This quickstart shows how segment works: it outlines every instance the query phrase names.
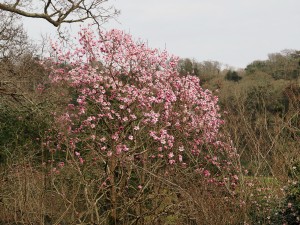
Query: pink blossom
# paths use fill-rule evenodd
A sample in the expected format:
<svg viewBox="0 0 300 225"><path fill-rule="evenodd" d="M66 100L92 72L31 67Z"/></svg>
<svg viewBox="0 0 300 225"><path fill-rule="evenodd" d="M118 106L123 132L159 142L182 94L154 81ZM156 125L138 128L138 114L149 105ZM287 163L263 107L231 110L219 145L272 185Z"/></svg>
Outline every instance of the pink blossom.
<svg viewBox="0 0 300 225"><path fill-rule="evenodd" d="M124 148L122 150L126 152L130 149L125 145L121 146Z"/></svg>
<svg viewBox="0 0 300 225"><path fill-rule="evenodd" d="M172 153L171 151L168 155L169 160L170 159L174 157L173 151Z"/></svg>
<svg viewBox="0 0 300 225"><path fill-rule="evenodd" d="M184 146L180 146L179 149L180 152L184 151Z"/></svg>
<svg viewBox="0 0 300 225"><path fill-rule="evenodd" d="M159 157L157 158L161 158L165 157L161 154L156 155Z"/></svg>
<svg viewBox="0 0 300 225"><path fill-rule="evenodd" d="M83 165L84 161L82 157L79 157L79 161L81 165L82 163Z"/></svg>
<svg viewBox="0 0 300 225"><path fill-rule="evenodd" d="M121 154L122 150L122 145L117 145L116 148L116 154Z"/></svg>
<svg viewBox="0 0 300 225"><path fill-rule="evenodd" d="M169 163L170 165L175 164L175 160L169 160Z"/></svg>
<svg viewBox="0 0 300 225"><path fill-rule="evenodd" d="M136 115L132 114L129 116L134 120L138 119L137 118Z"/></svg>
<svg viewBox="0 0 300 225"><path fill-rule="evenodd" d="M208 170L204 170L203 173L205 177L209 177L211 175L209 171Z"/></svg>
<svg viewBox="0 0 300 225"><path fill-rule="evenodd" d="M238 180L239 180L238 176L237 175L233 175L233 179Z"/></svg>
<svg viewBox="0 0 300 225"><path fill-rule="evenodd" d="M114 134L110 137L114 140L118 140L119 139L119 135L116 133Z"/></svg>
<svg viewBox="0 0 300 225"><path fill-rule="evenodd" d="M181 161L182 163L183 159L182 155L178 155L179 161L180 163Z"/></svg>
<svg viewBox="0 0 300 225"><path fill-rule="evenodd" d="M131 135L129 135L128 138L129 140L133 140L134 137Z"/></svg>

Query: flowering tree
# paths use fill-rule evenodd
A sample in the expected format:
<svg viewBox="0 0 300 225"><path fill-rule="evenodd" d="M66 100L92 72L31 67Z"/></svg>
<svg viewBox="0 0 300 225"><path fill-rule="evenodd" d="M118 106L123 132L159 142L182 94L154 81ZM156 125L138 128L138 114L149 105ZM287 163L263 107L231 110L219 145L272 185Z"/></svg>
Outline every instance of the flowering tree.
<svg viewBox="0 0 300 225"><path fill-rule="evenodd" d="M106 215L111 223L126 222L146 223L153 214L158 217L158 211L165 211L167 207L161 204L167 197L178 198L173 190L181 189L179 180L181 175L186 181L187 174L193 174L204 183L221 187L228 197L233 191L238 179L233 162L235 155L234 150L219 130L223 122L219 115L218 99L209 91L201 88L198 78L192 75L180 76L177 69L178 58L156 49L149 49L143 42L135 42L130 35L118 30L103 32L96 36L88 29L83 29L79 35L79 47L72 51L62 52L57 44L52 44L58 58L51 66L51 78L53 82L68 89L71 97L64 111L56 113L56 130L45 144L59 161L57 164L52 162L54 173L62 173L69 168L74 168L80 176L80 180L84 185L84 196L90 207L88 211L93 221L100 223L102 217Z"/></svg>

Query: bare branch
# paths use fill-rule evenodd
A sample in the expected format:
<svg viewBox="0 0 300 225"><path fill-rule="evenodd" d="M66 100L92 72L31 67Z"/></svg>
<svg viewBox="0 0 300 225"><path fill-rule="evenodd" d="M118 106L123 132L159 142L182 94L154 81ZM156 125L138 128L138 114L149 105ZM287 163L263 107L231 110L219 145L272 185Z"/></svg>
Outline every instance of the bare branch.
<svg viewBox="0 0 300 225"><path fill-rule="evenodd" d="M3 11L0 11L0 17L2 21L0 23L0 59L5 58L16 58L21 55L27 50L30 49L30 45L28 39L27 40L27 35L22 26L22 25L18 19L17 15Z"/></svg>
<svg viewBox="0 0 300 225"><path fill-rule="evenodd" d="M15 4L14 3L13 7L16 8L20 2L20 0L17 0Z"/></svg>
<svg viewBox="0 0 300 225"><path fill-rule="evenodd" d="M48 1L44 8L44 13L47 14L49 6L50 6L51 2L51 0L48 0Z"/></svg>
<svg viewBox="0 0 300 225"><path fill-rule="evenodd" d="M35 4L36 9L30 9L28 5L24 3L29 3L29 1L24 1L16 0L14 4L10 4L5 1L1 2L0 0L0 11L6 11L20 15L25 17L38 18L44 19L56 27L58 27L64 23L69 23L82 22L89 19L93 21L97 24L101 22L106 21L108 18L113 17L119 13L119 12L112 7L104 7L104 3L108 0L63 0L65 1L57 0L44 0Z"/></svg>

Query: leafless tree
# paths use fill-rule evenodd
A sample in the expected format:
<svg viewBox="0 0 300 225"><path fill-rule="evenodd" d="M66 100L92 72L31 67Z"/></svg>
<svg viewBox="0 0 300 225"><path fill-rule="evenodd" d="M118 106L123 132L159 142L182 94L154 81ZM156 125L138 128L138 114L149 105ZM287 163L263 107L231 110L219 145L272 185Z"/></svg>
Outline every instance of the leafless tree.
<svg viewBox="0 0 300 225"><path fill-rule="evenodd" d="M33 1L29 0L15 0L13 1L9 0L0 0L0 10L11 12L25 17L38 18L44 19L56 27L60 27L61 24L65 23L69 23L82 22L87 20L91 20L98 25L102 22L104 22L108 19L118 14L118 11L113 7L107 4L108 0L37 0Z"/></svg>
<svg viewBox="0 0 300 225"><path fill-rule="evenodd" d="M26 32L24 30L22 25L19 20L19 17L15 14L9 12L1 11L0 9L0 19L1 17L0 26L0 59L7 58L18 57L30 49L30 46Z"/></svg>

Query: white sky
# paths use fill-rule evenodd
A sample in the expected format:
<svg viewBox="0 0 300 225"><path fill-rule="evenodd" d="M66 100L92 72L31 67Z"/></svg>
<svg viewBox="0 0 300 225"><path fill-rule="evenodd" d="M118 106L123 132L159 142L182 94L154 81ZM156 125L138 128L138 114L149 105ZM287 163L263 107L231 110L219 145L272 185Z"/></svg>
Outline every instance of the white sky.
<svg viewBox="0 0 300 225"><path fill-rule="evenodd" d="M121 14L118 18L119 23L112 21L104 26L107 28L116 28L124 30L131 33L136 38L140 38L148 42L149 46L163 49L166 47L169 52L184 58L185 57L194 58L199 61L210 60L215 60L228 65L236 67L244 67L254 60L261 59L266 59L268 54L280 51L286 49L296 49L300 50L300 0L109 0L116 8L121 10ZM38 39L41 33L55 33L55 28L41 20L25 19L24 26L31 38ZM72 30L78 29L73 26Z"/></svg>

